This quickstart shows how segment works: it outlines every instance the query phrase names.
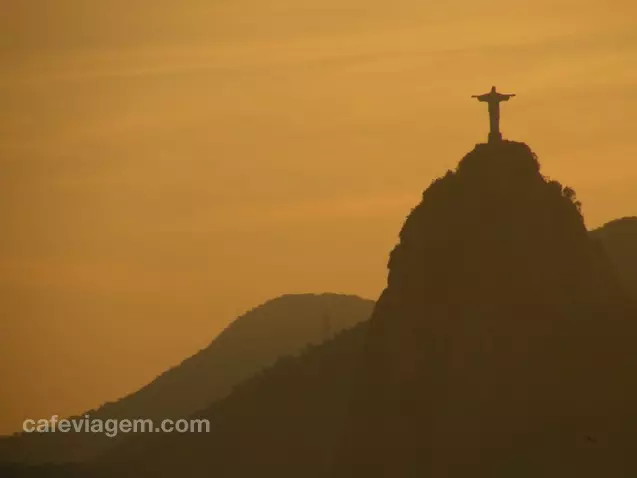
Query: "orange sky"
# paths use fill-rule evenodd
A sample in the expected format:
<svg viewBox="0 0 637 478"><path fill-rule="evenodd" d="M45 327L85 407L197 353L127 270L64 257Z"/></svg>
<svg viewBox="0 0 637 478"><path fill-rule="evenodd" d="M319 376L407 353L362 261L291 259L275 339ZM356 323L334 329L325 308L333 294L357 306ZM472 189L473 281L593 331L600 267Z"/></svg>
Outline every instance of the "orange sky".
<svg viewBox="0 0 637 478"><path fill-rule="evenodd" d="M632 0L445 1L379 0L91 0L1 0L0 5L0 279L0 434L18 429L23 419L79 412L128 393L203 346L237 314L281 293L335 291L376 297L385 283L387 257L404 219L429 183L454 165L475 143L486 139L487 111L469 96L487 92L492 84L519 95L503 106L502 131L507 138L528 142L540 157L544 173L573 186L579 194L589 226L637 212L637 3Z"/></svg>

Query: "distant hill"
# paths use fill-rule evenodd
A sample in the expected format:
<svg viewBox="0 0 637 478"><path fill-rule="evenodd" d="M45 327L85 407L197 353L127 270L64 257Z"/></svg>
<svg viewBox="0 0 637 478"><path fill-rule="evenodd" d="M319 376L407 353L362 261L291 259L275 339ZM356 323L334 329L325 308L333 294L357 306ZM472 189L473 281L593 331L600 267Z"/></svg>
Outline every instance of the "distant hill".
<svg viewBox="0 0 637 478"><path fill-rule="evenodd" d="M637 300L637 217L625 217L607 223L601 227L591 231L591 235L596 239L602 242L607 253L611 259L619 277L631 295Z"/></svg>
<svg viewBox="0 0 637 478"><path fill-rule="evenodd" d="M404 224L399 243L390 255L388 285L377 303L371 319L296 357L283 360L240 385L228 396L196 414L212 420L211 434L143 435L108 453L84 470L87 476L188 477L364 477L368 478L442 476L450 478L481 477L621 477L637 475L636 445L637 359L633 349L637 338L637 312L618 280L602 245L587 233L574 191L541 175L538 160L525 143L507 142L476 146L455 169L432 183Z"/></svg>
<svg viewBox="0 0 637 478"><path fill-rule="evenodd" d="M375 302L350 295L326 294L300 294L282 296L253 309L235 320L207 347L161 375L140 390L113 403L107 403L98 409L84 412L94 418L146 418L157 419L186 417L228 394L234 386L275 362L280 356L298 353L311 344L317 344L337 333L367 319L371 314ZM33 463L79 461L92 458L115 444L118 440L99 435L70 433L66 434L23 434L0 440L0 461L9 461Z"/></svg>

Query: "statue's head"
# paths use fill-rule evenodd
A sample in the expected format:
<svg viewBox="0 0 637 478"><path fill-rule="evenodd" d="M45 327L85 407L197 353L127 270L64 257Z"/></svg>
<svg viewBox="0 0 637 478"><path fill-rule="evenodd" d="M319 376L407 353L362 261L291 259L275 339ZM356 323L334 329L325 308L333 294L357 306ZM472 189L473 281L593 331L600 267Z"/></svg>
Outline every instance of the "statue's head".
<svg viewBox="0 0 637 478"><path fill-rule="evenodd" d="M491 92L495 92L496 91L496 87L494 86L492 86L491 91Z"/></svg>

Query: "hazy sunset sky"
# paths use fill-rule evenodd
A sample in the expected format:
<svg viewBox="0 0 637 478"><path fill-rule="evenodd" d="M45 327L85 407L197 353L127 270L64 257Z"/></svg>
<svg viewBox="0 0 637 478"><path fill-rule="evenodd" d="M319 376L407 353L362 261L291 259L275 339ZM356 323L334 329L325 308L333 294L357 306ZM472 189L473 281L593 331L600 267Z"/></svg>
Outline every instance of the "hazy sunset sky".
<svg viewBox="0 0 637 478"><path fill-rule="evenodd" d="M633 0L444 1L400 0L0 0L0 386L0 434L19 429L23 419L78 413L129 393L209 343L230 320L248 309L283 293L334 291L376 298L385 283L387 259L404 219L431 181L453 167L477 143L487 139L487 107L469 96L487 92L492 85L518 96L502 106L502 131L506 138L527 142L539 156L544 173L576 189L589 227L637 212L637 2Z"/></svg>

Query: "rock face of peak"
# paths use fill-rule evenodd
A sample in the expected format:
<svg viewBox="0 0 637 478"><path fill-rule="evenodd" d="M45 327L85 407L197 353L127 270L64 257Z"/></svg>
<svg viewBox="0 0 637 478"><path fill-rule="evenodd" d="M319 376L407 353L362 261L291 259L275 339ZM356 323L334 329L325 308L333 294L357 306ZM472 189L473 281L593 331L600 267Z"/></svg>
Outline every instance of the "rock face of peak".
<svg viewBox="0 0 637 478"><path fill-rule="evenodd" d="M366 345L343 445L335 463L334 476L450 476L598 476L612 470L623 474L631 465L628 451L634 443L635 414L626 397L635 397L637 380L633 378L637 362L630 351L635 337L635 315L600 244L589 237L573 190L542 176L535 154L523 143L481 144L463 158L456 170L433 182L406 221L390 257L388 283L370 320Z"/></svg>

